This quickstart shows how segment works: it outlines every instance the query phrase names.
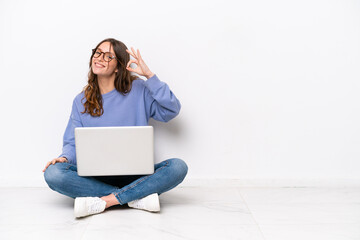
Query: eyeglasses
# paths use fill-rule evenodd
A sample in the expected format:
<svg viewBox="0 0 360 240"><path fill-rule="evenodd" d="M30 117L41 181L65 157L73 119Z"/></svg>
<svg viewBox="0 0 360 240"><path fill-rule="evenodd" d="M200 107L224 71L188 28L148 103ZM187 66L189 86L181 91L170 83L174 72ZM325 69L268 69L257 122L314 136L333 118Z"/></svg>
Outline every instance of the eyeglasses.
<svg viewBox="0 0 360 240"><path fill-rule="evenodd" d="M102 53L103 55L103 60L107 62L109 62L114 59L116 59L116 58L112 53L108 52L103 52L99 50L93 49L92 50L94 59L95 58L97 58L101 56Z"/></svg>

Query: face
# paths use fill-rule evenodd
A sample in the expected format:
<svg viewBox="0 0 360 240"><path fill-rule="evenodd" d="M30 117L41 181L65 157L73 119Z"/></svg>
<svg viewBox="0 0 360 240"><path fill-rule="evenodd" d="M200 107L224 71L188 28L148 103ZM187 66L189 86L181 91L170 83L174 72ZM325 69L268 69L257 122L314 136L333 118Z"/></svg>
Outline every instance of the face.
<svg viewBox="0 0 360 240"><path fill-rule="evenodd" d="M98 58L92 57L92 69L93 73L99 76L110 76L114 74L118 71L116 67L117 65L117 61L115 58L110 61L111 62L104 61L104 54L105 52L109 52L114 56L116 55L115 54L111 46L111 42L103 42L96 50L96 51L100 52L104 52Z"/></svg>

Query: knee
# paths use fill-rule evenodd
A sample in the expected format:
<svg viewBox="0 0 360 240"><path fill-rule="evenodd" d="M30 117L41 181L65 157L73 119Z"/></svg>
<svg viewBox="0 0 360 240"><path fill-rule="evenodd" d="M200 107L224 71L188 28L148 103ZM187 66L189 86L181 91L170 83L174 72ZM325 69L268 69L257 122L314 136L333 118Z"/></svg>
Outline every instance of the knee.
<svg viewBox="0 0 360 240"><path fill-rule="evenodd" d="M168 160L170 164L171 168L173 171L173 175L177 178L182 181L185 177L186 176L188 171L188 167L186 163L181 159L177 158L173 158Z"/></svg>
<svg viewBox="0 0 360 240"><path fill-rule="evenodd" d="M44 178L46 182L51 189L53 189L60 185L61 185L64 180L64 174L63 167L61 163L56 163L56 164L48 166L44 173Z"/></svg>

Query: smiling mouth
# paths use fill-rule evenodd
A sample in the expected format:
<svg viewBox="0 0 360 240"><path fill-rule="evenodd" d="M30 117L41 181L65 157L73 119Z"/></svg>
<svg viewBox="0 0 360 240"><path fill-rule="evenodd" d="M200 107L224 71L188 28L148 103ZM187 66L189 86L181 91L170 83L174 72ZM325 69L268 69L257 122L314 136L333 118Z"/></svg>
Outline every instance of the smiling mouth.
<svg viewBox="0 0 360 240"><path fill-rule="evenodd" d="M95 61L95 66L98 67L105 67L105 66L96 62Z"/></svg>

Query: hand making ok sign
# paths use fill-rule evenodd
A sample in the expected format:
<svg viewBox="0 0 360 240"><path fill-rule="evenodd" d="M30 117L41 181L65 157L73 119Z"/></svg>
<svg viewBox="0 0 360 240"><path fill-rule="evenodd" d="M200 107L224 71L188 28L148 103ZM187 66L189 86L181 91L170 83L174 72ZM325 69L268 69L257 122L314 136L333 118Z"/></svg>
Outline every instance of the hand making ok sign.
<svg viewBox="0 0 360 240"><path fill-rule="evenodd" d="M147 78L149 78L153 76L155 74L153 74L145 63L140 54L140 52L141 51L137 50L137 54L133 48L132 46L131 49L133 51L129 51L127 48L126 50L129 54L135 58L134 60L130 60L127 64L127 65L126 69L129 71L134 72ZM134 63L138 66L134 69L129 67L131 63Z"/></svg>

